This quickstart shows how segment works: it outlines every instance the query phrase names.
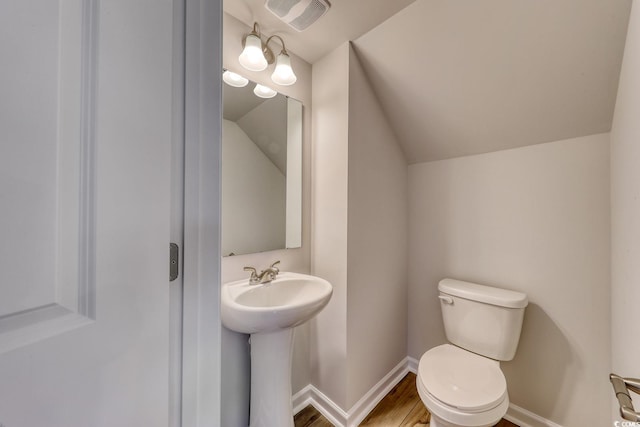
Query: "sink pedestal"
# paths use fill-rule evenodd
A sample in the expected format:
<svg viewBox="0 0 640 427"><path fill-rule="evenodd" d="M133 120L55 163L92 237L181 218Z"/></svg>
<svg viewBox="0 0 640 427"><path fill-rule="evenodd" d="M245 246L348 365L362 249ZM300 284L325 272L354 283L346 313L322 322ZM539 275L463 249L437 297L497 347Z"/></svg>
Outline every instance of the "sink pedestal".
<svg viewBox="0 0 640 427"><path fill-rule="evenodd" d="M250 414L250 427L294 427L293 417L291 387L291 372L293 341L293 328L271 332L251 334L251 391Z"/></svg>

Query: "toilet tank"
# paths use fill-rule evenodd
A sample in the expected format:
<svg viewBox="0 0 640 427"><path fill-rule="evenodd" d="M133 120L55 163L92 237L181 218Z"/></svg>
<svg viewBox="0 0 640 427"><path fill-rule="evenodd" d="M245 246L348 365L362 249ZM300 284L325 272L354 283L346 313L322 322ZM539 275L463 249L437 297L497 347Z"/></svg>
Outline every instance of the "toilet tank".
<svg viewBox="0 0 640 427"><path fill-rule="evenodd" d="M528 303L526 294L508 290L451 279L442 279L438 287L446 336L451 343L467 350L495 360L504 361L512 360L515 355L520 336L525 307Z"/></svg>

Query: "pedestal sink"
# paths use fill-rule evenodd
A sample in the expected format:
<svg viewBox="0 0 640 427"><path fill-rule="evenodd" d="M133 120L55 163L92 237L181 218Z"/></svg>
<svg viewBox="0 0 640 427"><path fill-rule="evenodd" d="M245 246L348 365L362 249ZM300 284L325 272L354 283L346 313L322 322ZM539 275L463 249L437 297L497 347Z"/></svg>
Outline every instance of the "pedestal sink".
<svg viewBox="0 0 640 427"><path fill-rule="evenodd" d="M251 404L250 427L294 427L291 398L291 367L293 328L312 318L329 302L332 294L332 285L325 280L317 277L297 273L285 272L280 274L269 284L250 285L248 279L227 283L222 286L221 303L222 322L228 328L238 332L251 334Z"/></svg>

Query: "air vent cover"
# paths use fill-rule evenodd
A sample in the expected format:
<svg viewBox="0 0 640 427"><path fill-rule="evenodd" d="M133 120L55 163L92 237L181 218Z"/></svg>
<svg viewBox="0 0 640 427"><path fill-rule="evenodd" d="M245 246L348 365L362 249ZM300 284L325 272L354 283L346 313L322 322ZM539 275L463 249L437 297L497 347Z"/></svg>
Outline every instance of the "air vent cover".
<svg viewBox="0 0 640 427"><path fill-rule="evenodd" d="M325 14L331 6L328 0L265 0L265 7L287 24L298 31L303 31Z"/></svg>

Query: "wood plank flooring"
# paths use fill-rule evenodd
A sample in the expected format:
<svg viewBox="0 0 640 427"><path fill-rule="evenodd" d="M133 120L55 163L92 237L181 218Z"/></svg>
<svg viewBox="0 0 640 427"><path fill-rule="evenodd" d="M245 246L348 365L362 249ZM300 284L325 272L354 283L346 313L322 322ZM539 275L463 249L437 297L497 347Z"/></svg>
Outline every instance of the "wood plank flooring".
<svg viewBox="0 0 640 427"><path fill-rule="evenodd" d="M430 415L422 403L417 391L415 384L416 375L410 372L390 391L368 415L360 425L365 426L429 426Z"/></svg>
<svg viewBox="0 0 640 427"><path fill-rule="evenodd" d="M412 427L429 426L430 414L423 404L419 396L415 385L416 377L414 373L409 373L390 391L368 415L360 425L361 426L398 427ZM295 427L332 427L334 426L312 406L307 406L294 417ZM495 427L519 427L514 424L503 419Z"/></svg>
<svg viewBox="0 0 640 427"><path fill-rule="evenodd" d="M335 427L329 421L316 410L313 406L309 405L302 410L294 416L294 423L295 427Z"/></svg>

